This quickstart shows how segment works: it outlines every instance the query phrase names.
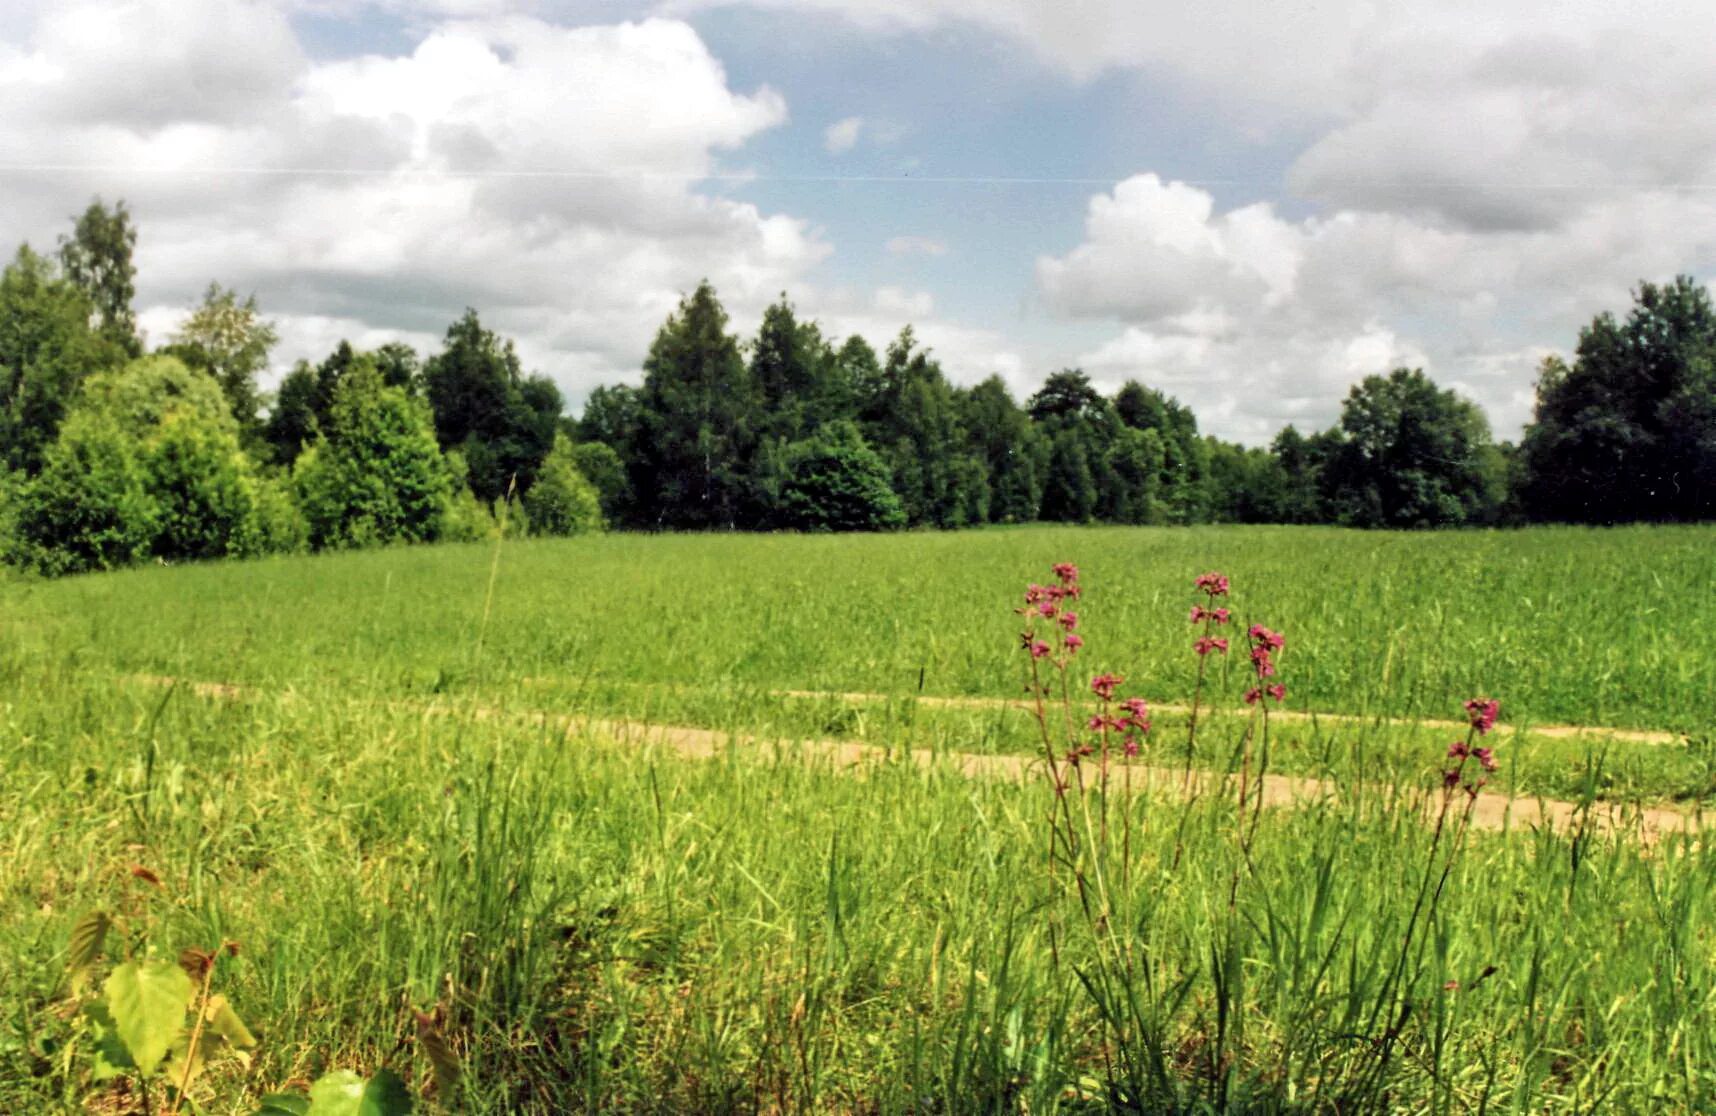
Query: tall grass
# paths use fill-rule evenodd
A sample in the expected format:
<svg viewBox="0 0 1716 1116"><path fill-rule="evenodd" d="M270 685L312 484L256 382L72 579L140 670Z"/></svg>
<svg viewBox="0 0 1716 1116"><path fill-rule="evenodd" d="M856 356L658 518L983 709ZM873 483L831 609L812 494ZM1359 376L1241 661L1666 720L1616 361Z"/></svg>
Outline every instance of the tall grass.
<svg viewBox="0 0 1716 1116"><path fill-rule="evenodd" d="M858 735L1025 749L1017 714L915 704L916 677L894 669L926 647L924 690L1017 696L1017 618L1007 616L1015 554L1087 535L1027 531L858 541L849 557L821 540L640 539L507 550L500 566L480 670L472 655L491 553L457 548L169 571L12 588L0 670L0 861L8 865L0 908L0 1112L79 1111L91 1091L58 1008L68 931L82 911L109 905L135 862L162 877L158 935L166 948L238 940L221 986L261 1037L254 1065L222 1064L192 1087L203 1112L249 1112L258 1093L337 1067L393 1066L425 1085L412 1012L436 1010L465 1070L444 1111L1449 1112L1705 1111L1716 1105L1710 925L1716 862L1699 836L1650 843L1588 823L1557 832L1437 830L1447 734L1270 725L1271 767L1301 762L1346 782L1310 808L1245 807L1231 794L1118 788L1125 756L1111 755L1111 792L1079 836L1111 835L1099 918L1087 918L1067 873L1046 868L1042 772L1016 782L884 759L840 769L791 741L834 718L872 719ZM1184 698L1195 679L1184 565L1147 592L1114 556L1139 545L1191 546L1155 532L1090 533L1080 625L1152 697ZM1580 687L1510 674L1470 681L1457 632L1507 629L1494 611L1415 595L1423 628L1445 634L1397 653L1371 703L1459 717L1459 698L1520 685L1548 704ZM625 695L650 680L692 685L655 708L778 727L778 744L735 742L706 761L530 715L570 693ZM1339 608L1294 588L1276 605L1234 568L1237 591L1290 635L1283 667L1292 705L1322 685L1332 708L1363 710L1366 694L1318 683L1317 624L1384 624L1350 608L1372 591L1342 584ZM1531 742L1504 736L1494 791L1513 766L1593 799L1631 752L1670 753L1668 746L1545 744L1546 759L1509 756ZM1195 767L1238 770L1245 721L1217 712L1198 728ZM892 691L883 706L764 697L781 685ZM1650 539L1671 571L1679 532L1580 534L1592 570L1605 548ZM1182 763L1184 722L1155 713L1143 758ZM228 695L130 679L137 672L247 682ZM1396 693L1408 678L1462 679L1433 701ZM910 542L925 548L908 579L874 564ZM1246 680L1213 671L1205 701L1232 704ZM1305 547L1382 546L1391 541L1307 531ZM702 601L698 571L720 565L732 595ZM1709 658L1694 645L1664 638L1696 673ZM1253 535L1188 532L1243 552ZM1533 670L1562 670L1557 656L1534 644ZM1634 606L1680 608L1678 586ZM789 556L772 572L749 563L775 549ZM552 670L565 688L526 684ZM574 562L563 587L544 572Z"/></svg>

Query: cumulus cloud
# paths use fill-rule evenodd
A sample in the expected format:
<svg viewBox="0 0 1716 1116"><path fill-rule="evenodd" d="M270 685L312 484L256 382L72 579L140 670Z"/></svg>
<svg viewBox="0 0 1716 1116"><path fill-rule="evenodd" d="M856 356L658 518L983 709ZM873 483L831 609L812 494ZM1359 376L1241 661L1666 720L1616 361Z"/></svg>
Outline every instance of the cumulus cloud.
<svg viewBox="0 0 1716 1116"><path fill-rule="evenodd" d="M0 163L37 169L9 172L9 204L0 215L0 237L48 241L92 192L127 198L141 226L139 304L153 333L167 327L169 309L193 302L211 277L259 296L266 312L282 323L282 357L312 356L335 335L424 341L470 304L520 340L521 350L577 397L596 381L628 374L682 291L707 274L740 318L801 278L832 250L805 221L696 189L720 155L786 120L785 101L770 88L736 92L693 28L671 19L567 29L531 19L462 20L437 24L406 54L319 62L306 57L277 6L221 0L88 0L44 8L25 40L0 53Z"/></svg>
<svg viewBox="0 0 1716 1116"><path fill-rule="evenodd" d="M1207 191L1145 173L1089 201L1083 240L1066 253L1037 261L1038 291L1049 306L1063 316L1118 323L1122 332L1081 356L1088 369L1112 385L1133 376L1180 393L1217 434L1258 443L1288 421L1320 427L1334 420L1347 385L1398 365L1418 366L1485 405L1499 436L1514 437L1529 416L1535 371L1552 338L1564 346L1593 312L1625 304L1629 284L1716 254L1716 220L1702 200L1676 197L1628 198L1590 206L1558 227L1476 229L1422 217L1354 209L1290 221L1262 203L1219 212Z"/></svg>
<svg viewBox="0 0 1716 1116"><path fill-rule="evenodd" d="M863 118L856 116L849 116L830 125L824 131L824 149L832 154L842 154L851 150L857 143L864 125Z"/></svg>

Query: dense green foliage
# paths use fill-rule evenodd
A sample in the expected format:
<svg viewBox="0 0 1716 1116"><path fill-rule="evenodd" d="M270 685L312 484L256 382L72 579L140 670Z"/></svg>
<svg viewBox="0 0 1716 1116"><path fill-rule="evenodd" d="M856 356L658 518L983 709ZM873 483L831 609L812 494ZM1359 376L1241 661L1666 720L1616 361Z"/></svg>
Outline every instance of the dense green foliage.
<svg viewBox="0 0 1716 1116"><path fill-rule="evenodd" d="M452 472L437 446L427 407L400 389L388 387L372 364L358 362L342 377L335 391L326 432L298 457L292 473L308 525L311 543L318 547L344 547L433 540L440 535L452 490Z"/></svg>
<svg viewBox="0 0 1716 1116"><path fill-rule="evenodd" d="M1667 285L1643 284L1625 321L1604 313L1581 332L1572 365L1552 356L1544 362L1539 382L1536 420L1522 444L1525 472L1521 501L1535 518L1581 522L1706 519L1716 517L1716 313L1707 287L1683 275Z"/></svg>
<svg viewBox="0 0 1716 1116"><path fill-rule="evenodd" d="M552 536L568 536L602 530L603 524L601 500L596 488L581 473L570 441L562 434L556 437L554 447L539 467L535 481L524 497L524 507L534 532Z"/></svg>
<svg viewBox="0 0 1716 1116"><path fill-rule="evenodd" d="M888 466L867 446L854 423L836 419L810 438L794 444L787 449L784 472L786 477L778 501L780 526L808 531L873 531L895 529L906 524L905 512L891 486Z"/></svg>
<svg viewBox="0 0 1716 1116"><path fill-rule="evenodd" d="M22 484L16 496L15 561L51 573L110 568L151 556L166 560L215 558L293 548L299 536L240 446L237 427L218 384L205 373L191 370L172 357L152 356L90 379L68 415L38 474Z"/></svg>
<svg viewBox="0 0 1716 1116"><path fill-rule="evenodd" d="M1574 362L1545 361L1535 418L1520 447L1496 444L1478 407L1414 369L1381 370L1351 388L1335 427L1306 436L1289 425L1266 450L1203 436L1189 407L1133 380L1107 396L1079 369L1055 371L1022 405L995 375L968 388L955 385L908 325L879 354L864 337L829 338L784 296L766 309L754 339L740 339L709 282L685 296L651 343L640 384L597 387L573 421L553 380L525 372L514 346L467 309L427 360L397 342L364 353L343 340L318 364L300 359L270 396L259 387L278 334L255 301L215 282L160 353L214 380L232 423L180 420L150 431L148 448L122 447L123 429L95 416L67 424L85 386L141 353L134 312L136 230L124 205L93 202L51 259L22 247L0 278L0 462L7 471L4 525L12 559L47 573L294 548L491 537L501 532L581 533L601 523L641 529L879 530L1047 522L1170 525L1233 522L1404 528L1710 518L1716 503L1716 313L1707 290L1685 276L1664 287L1645 283L1624 323L1602 314L1581 335ZM356 379L372 403L337 415L345 385ZM426 416L433 453L416 426Z"/></svg>
<svg viewBox="0 0 1716 1116"><path fill-rule="evenodd" d="M471 490L481 499L489 503L506 498L509 491L526 492L534 481L537 468L552 448L563 401L558 390L546 377L525 375L512 343L483 327L475 311L469 310L447 330L443 351L427 360L422 373L424 391L432 412L435 433L443 450L460 452L468 465Z"/></svg>

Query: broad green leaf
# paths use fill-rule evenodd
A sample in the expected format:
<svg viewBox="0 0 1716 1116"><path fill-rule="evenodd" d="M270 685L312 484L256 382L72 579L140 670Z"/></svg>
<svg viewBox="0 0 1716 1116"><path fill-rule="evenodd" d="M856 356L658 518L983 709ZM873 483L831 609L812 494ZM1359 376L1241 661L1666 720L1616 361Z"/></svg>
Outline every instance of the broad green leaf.
<svg viewBox="0 0 1716 1116"><path fill-rule="evenodd" d="M205 1031L198 1038L195 1051L190 1049L190 1036L187 1032L174 1041L165 1067L165 1078L177 1088L182 1081L187 1084L197 1078L203 1071L208 1061L219 1055L228 1045L222 1036ZM188 1061L190 1066L189 1077L186 1076L186 1065Z"/></svg>
<svg viewBox="0 0 1716 1116"><path fill-rule="evenodd" d="M97 1081L106 1081L135 1072L135 1066L124 1044L120 1039L111 1015L104 1003L99 1001L85 1006L84 1013L91 1025L92 1037L92 1078Z"/></svg>
<svg viewBox="0 0 1716 1116"><path fill-rule="evenodd" d="M279 1093L266 1095L262 1098L255 1116L307 1116L310 1110L310 1100L306 1097L294 1094Z"/></svg>
<svg viewBox="0 0 1716 1116"><path fill-rule="evenodd" d="M67 965L73 993L80 994L88 980L92 966L101 954L107 932L111 924L110 916L104 911L97 910L85 914L73 927L71 931Z"/></svg>
<svg viewBox="0 0 1716 1116"><path fill-rule="evenodd" d="M410 1096L402 1080L389 1070L381 1069L368 1081L352 1071L337 1071L324 1075L310 1089L310 1104L302 1116L408 1116L412 1109Z"/></svg>
<svg viewBox="0 0 1716 1116"><path fill-rule="evenodd" d="M204 1014L206 1028L221 1036L234 1047L241 1050L248 1050L256 1047L256 1040L253 1034L237 1015L224 995L215 995L210 998Z"/></svg>
<svg viewBox="0 0 1716 1116"><path fill-rule="evenodd" d="M117 1031L139 1073L147 1077L156 1070L176 1039L184 1032L186 1013L196 993L195 985L187 974L174 963L158 959L140 963L126 963L116 968L104 985L106 1001Z"/></svg>

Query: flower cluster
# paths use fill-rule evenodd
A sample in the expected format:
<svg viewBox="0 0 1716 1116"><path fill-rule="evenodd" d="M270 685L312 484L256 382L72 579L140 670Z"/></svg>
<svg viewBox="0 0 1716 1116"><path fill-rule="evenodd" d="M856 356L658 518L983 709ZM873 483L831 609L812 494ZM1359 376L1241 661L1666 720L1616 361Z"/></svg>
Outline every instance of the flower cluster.
<svg viewBox="0 0 1716 1116"><path fill-rule="evenodd" d="M1487 697L1469 700L1464 705L1471 731L1467 740L1455 741L1448 746L1447 757L1457 763L1443 771L1443 785L1449 792L1461 785L1465 767L1469 760L1476 760L1486 775L1497 770L1498 765L1491 748L1476 746L1471 742L1471 737L1486 735L1493 727L1499 712L1499 701ZM1475 797L1479 790L1488 780L1483 774L1474 780L1466 781L1463 786L1468 794Z"/></svg>
<svg viewBox="0 0 1716 1116"><path fill-rule="evenodd" d="M1229 580L1227 576L1216 572L1208 572L1197 577L1194 582L1195 588L1202 591L1212 598L1227 595L1229 591Z"/></svg>
<svg viewBox="0 0 1716 1116"><path fill-rule="evenodd" d="M1100 735L1111 731L1120 734L1124 752L1129 756L1137 755L1140 748L1140 737L1150 731L1148 703L1142 697L1130 697L1119 702L1117 707L1110 709L1117 690L1125 679L1112 673L1105 673L1092 679L1089 687L1100 703L1098 712L1090 717L1087 724L1089 730ZM1087 755L1096 749L1088 744L1068 754L1068 760L1075 762L1080 755Z"/></svg>
<svg viewBox="0 0 1716 1116"><path fill-rule="evenodd" d="M1194 650L1200 657L1207 656L1212 650L1227 654L1229 642L1226 638L1210 636L1212 626L1226 624L1230 621L1230 610L1225 607L1207 607L1203 605L1193 605L1189 614L1189 622L1193 624L1203 624L1203 633L1194 643ZM1224 575L1213 571L1197 576L1193 587L1205 593L1212 603L1216 597L1228 595L1229 589L1229 579Z"/></svg>
<svg viewBox="0 0 1716 1116"><path fill-rule="evenodd" d="M1248 630L1248 638L1251 642L1250 659L1257 682L1243 697L1247 704L1256 704L1265 694L1279 704L1285 697L1285 687L1282 683L1265 684L1263 680L1276 675L1276 667L1272 657L1273 652L1281 650L1284 646L1284 636L1258 623Z"/></svg>
<svg viewBox="0 0 1716 1116"><path fill-rule="evenodd" d="M1030 584L1025 593L1023 606L1015 611L1033 625L1038 619L1054 621L1060 630L1059 645L1067 656L1075 655L1085 642L1076 632L1079 621L1078 614L1066 607L1066 603L1081 596L1077 566L1062 562L1053 567L1057 582L1049 585ZM1055 646L1039 637L1034 626L1021 633L1021 647L1036 660L1046 659L1054 654Z"/></svg>
<svg viewBox="0 0 1716 1116"><path fill-rule="evenodd" d="M1485 747L1473 747L1462 741L1456 741L1449 745L1448 757L1452 759L1463 759L1469 756L1477 760L1486 772L1494 772L1497 768L1492 749Z"/></svg>

